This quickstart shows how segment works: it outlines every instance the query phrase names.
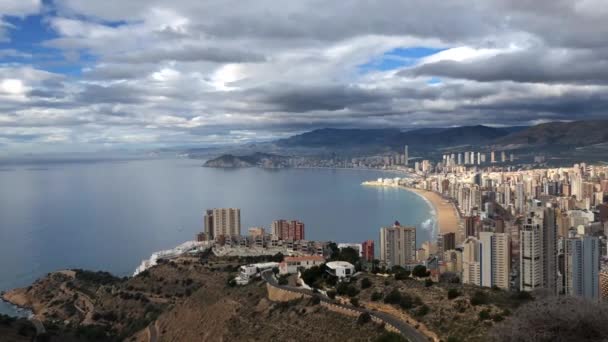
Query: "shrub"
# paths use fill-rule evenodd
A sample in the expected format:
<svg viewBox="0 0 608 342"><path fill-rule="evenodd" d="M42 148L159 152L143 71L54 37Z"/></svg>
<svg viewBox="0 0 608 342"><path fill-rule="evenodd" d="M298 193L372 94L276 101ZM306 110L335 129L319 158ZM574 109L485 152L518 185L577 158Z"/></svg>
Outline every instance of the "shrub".
<svg viewBox="0 0 608 342"><path fill-rule="evenodd" d="M376 342L407 342L408 340L401 335L394 332L385 332L374 341Z"/></svg>
<svg viewBox="0 0 608 342"><path fill-rule="evenodd" d="M531 331L536 336L542 336L543 341L603 341L608 335L608 306L604 303L600 303L582 298L564 296L560 297L551 296L526 303L517 309L509 318L494 326L490 333L492 340L500 342L529 340Z"/></svg>
<svg viewBox="0 0 608 342"><path fill-rule="evenodd" d="M332 299L335 299L336 295L336 291L327 291L327 296Z"/></svg>
<svg viewBox="0 0 608 342"><path fill-rule="evenodd" d="M487 310L483 310L479 312L479 319L482 320L486 320L490 319L491 316L489 311Z"/></svg>
<svg viewBox="0 0 608 342"><path fill-rule="evenodd" d="M475 306L480 305L487 304L488 300L487 296L484 292L480 291L476 291L472 297L470 301L471 305Z"/></svg>
<svg viewBox="0 0 608 342"><path fill-rule="evenodd" d="M363 325L371 321L372 319L371 315L369 313L365 312L364 312L360 314L357 320L357 324L362 325Z"/></svg>
<svg viewBox="0 0 608 342"><path fill-rule="evenodd" d="M350 284L347 288L347 293L346 293L349 297L353 297L357 295L358 295L359 291L357 288L351 285Z"/></svg>
<svg viewBox="0 0 608 342"><path fill-rule="evenodd" d="M339 283L336 289L338 295L346 295L348 290L349 285L346 283Z"/></svg>
<svg viewBox="0 0 608 342"><path fill-rule="evenodd" d="M366 277L361 280L361 289L366 289L371 287L372 285L372 283L369 278Z"/></svg>
<svg viewBox="0 0 608 342"><path fill-rule="evenodd" d="M383 295L381 292L374 292L373 294L372 292L371 299L373 301L378 301L382 299Z"/></svg>
<svg viewBox="0 0 608 342"><path fill-rule="evenodd" d="M416 266L415 266L412 272L412 275L416 277L428 277L430 274L429 270L428 272L426 266L422 265L418 265Z"/></svg>
<svg viewBox="0 0 608 342"><path fill-rule="evenodd" d="M319 296L318 295L314 295L310 300L309 304L310 303L312 305L316 305L320 304L321 300Z"/></svg>
<svg viewBox="0 0 608 342"><path fill-rule="evenodd" d="M427 278L426 280L425 278L425 287L429 287L433 285L433 281L432 280Z"/></svg>
<svg viewBox="0 0 608 342"><path fill-rule="evenodd" d="M401 294L397 289L393 289L389 294L385 296L384 301L385 303L390 304L399 304L401 300Z"/></svg>
<svg viewBox="0 0 608 342"><path fill-rule="evenodd" d="M420 316L420 317L425 315L429 313L430 309L427 305L423 305L417 308L415 315Z"/></svg>
<svg viewBox="0 0 608 342"><path fill-rule="evenodd" d="M288 283L287 277L285 276L280 276L278 279L278 284L281 285L287 285Z"/></svg>
<svg viewBox="0 0 608 342"><path fill-rule="evenodd" d="M397 280L404 280L409 278L410 274L410 272L405 270L403 270L396 273L395 272L394 278Z"/></svg>
<svg viewBox="0 0 608 342"><path fill-rule="evenodd" d="M449 289L447 294L447 298L451 300L452 299L456 298L460 296L460 292L456 289Z"/></svg>
<svg viewBox="0 0 608 342"><path fill-rule="evenodd" d="M352 297L351 299L350 297L350 302L353 306L357 307L359 306L359 302L358 298L354 297Z"/></svg>
<svg viewBox="0 0 608 342"><path fill-rule="evenodd" d="M414 303L411 297L412 296L410 296L406 294L402 294L399 302L399 306L403 309L407 309L405 310L412 308L414 305Z"/></svg>

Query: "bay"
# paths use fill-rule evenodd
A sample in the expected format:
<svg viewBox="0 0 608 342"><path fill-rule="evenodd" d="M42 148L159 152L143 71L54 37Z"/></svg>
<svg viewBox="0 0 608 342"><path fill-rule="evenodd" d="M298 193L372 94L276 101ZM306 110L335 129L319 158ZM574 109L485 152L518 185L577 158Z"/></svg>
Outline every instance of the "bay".
<svg viewBox="0 0 608 342"><path fill-rule="evenodd" d="M373 170L299 169L272 170L253 168L231 170L203 168L200 160L178 159L156 159L154 160L42 163L4 167L0 173L0 291L28 285L49 272L67 268L80 268L109 271L120 276L131 275L136 266L154 251L171 248L194 237L202 228L203 211L207 208L222 207L241 207L242 234L246 234L247 227L258 226L269 228L272 221L280 218L301 220L306 224L306 239L359 243L370 238L377 241L380 227L390 225L397 219L401 224L417 226L417 244L430 239L434 220L430 206L416 194L401 189L364 187L362 181L394 175ZM14 308L0 302L0 313L16 314Z"/></svg>

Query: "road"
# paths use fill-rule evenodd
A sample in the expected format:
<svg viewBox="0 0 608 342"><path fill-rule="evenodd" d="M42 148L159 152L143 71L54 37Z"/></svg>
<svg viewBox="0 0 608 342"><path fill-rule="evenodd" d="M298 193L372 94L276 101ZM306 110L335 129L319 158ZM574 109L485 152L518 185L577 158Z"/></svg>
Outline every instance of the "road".
<svg viewBox="0 0 608 342"><path fill-rule="evenodd" d="M46 330L42 322L42 321L39 320L35 318L30 318L30 320L35 327L36 329L36 334L39 335L46 333Z"/></svg>
<svg viewBox="0 0 608 342"><path fill-rule="evenodd" d="M158 337L158 332L157 327L156 325L157 321L155 321L149 325L147 331L148 337L148 341L151 342L156 342Z"/></svg>
<svg viewBox="0 0 608 342"><path fill-rule="evenodd" d="M385 313L341 304L329 298L319 295L320 300L327 303L335 305L362 313L367 313L381 319L398 329L403 336L412 342L429 342L428 338L413 327L398 319L391 315ZM271 270L262 272L262 279L272 286L275 287L291 291L308 295L316 295L311 291L296 287L284 285L279 285Z"/></svg>

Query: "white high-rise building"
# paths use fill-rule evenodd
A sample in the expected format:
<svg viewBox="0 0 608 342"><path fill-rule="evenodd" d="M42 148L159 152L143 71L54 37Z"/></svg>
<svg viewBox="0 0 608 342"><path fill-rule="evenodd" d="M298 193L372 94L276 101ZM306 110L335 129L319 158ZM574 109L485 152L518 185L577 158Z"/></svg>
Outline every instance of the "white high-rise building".
<svg viewBox="0 0 608 342"><path fill-rule="evenodd" d="M480 232L481 254L481 286L490 287L496 286L503 289L509 289L510 263L510 239L508 233Z"/></svg>
<svg viewBox="0 0 608 342"><path fill-rule="evenodd" d="M407 166L409 165L409 150L408 145L405 145L404 150L404 165Z"/></svg>
<svg viewBox="0 0 608 342"><path fill-rule="evenodd" d="M463 278L462 280L463 284L470 284L474 285L481 286L481 243L475 236L470 236L466 238L463 244L463 257L462 261L463 273Z"/></svg>
<svg viewBox="0 0 608 342"><path fill-rule="evenodd" d="M520 244L520 291L530 291L543 287L543 259L542 236L542 218L532 214L527 216L520 232L519 242Z"/></svg>
<svg viewBox="0 0 608 342"><path fill-rule="evenodd" d="M390 267L397 265L404 266L410 265L416 263L416 227L403 227L397 222L391 227L384 227L380 229L380 259Z"/></svg>
<svg viewBox="0 0 608 342"><path fill-rule="evenodd" d="M470 163L470 156L469 152L464 152L464 161L465 165L469 165Z"/></svg>

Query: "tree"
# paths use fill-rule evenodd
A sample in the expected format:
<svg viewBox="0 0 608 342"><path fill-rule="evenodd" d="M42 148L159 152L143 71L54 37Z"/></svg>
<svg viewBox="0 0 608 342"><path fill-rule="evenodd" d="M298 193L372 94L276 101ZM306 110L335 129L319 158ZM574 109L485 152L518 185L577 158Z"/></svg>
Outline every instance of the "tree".
<svg viewBox="0 0 608 342"><path fill-rule="evenodd" d="M372 285L372 283L369 278L366 277L361 280L361 289L366 289L371 287Z"/></svg>
<svg viewBox="0 0 608 342"><path fill-rule="evenodd" d="M481 321L490 319L491 316L489 311L487 310L483 310L479 312L479 318Z"/></svg>
<svg viewBox="0 0 608 342"><path fill-rule="evenodd" d="M347 288L347 293L346 293L349 297L353 297L357 295L359 292L359 290L355 287L351 285L350 284Z"/></svg>
<svg viewBox="0 0 608 342"><path fill-rule="evenodd" d="M421 317L424 316L430 312L430 308L426 305L421 305L423 306L418 307L415 313L416 315Z"/></svg>
<svg viewBox="0 0 608 342"><path fill-rule="evenodd" d="M433 285L434 284L432 280L428 278L426 279L425 280L425 287L429 287Z"/></svg>
<svg viewBox="0 0 608 342"><path fill-rule="evenodd" d="M331 299L335 299L336 295L336 291L327 291L327 296Z"/></svg>
<svg viewBox="0 0 608 342"><path fill-rule="evenodd" d="M426 266L422 265L418 265L416 266L415 266L412 272L412 275L416 277L422 278L423 277L428 277L430 274L429 270L428 272Z"/></svg>
<svg viewBox="0 0 608 342"><path fill-rule="evenodd" d="M358 298L354 297L352 297L351 299L350 297L350 302L353 306L357 307L359 306L359 302Z"/></svg>
<svg viewBox="0 0 608 342"><path fill-rule="evenodd" d="M346 295L348 290L349 285L347 283L341 282L341 284L340 282L336 288L337 294L343 296L341 295Z"/></svg>
<svg viewBox="0 0 608 342"><path fill-rule="evenodd" d="M584 299L585 298L562 296L564 297L551 296L526 303L518 308L514 313L502 322L495 325L490 334L494 341L502 342L511 341L526 341L530 340L543 341L604 341L608 335L608 304Z"/></svg>

